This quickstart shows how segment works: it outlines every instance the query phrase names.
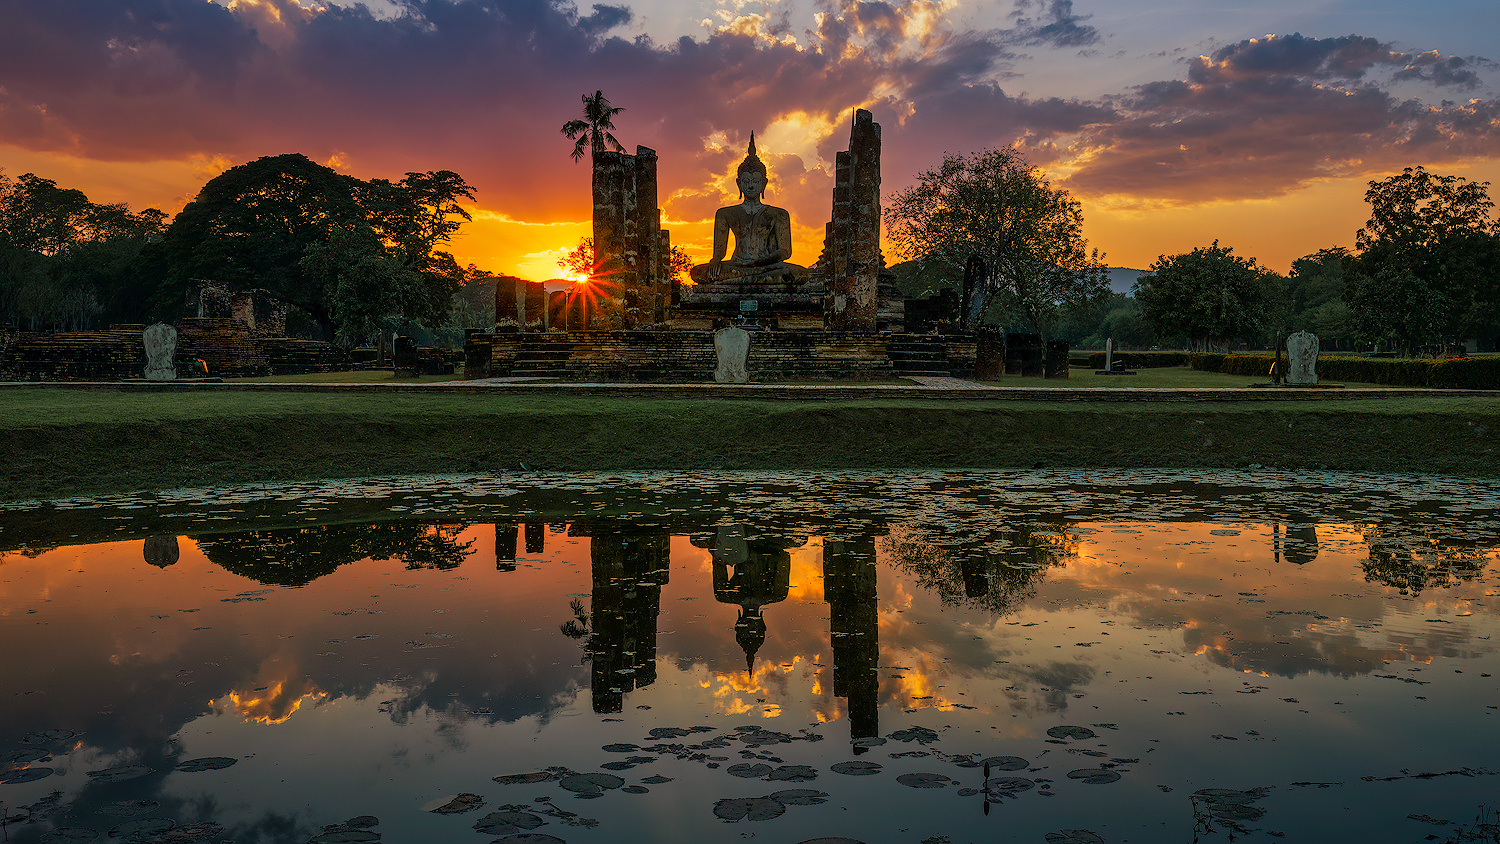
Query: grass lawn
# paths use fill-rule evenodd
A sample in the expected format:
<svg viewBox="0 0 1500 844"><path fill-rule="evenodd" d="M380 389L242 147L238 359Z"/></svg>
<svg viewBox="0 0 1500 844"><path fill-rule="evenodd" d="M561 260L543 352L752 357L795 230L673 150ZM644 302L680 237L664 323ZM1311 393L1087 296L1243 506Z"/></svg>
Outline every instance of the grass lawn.
<svg viewBox="0 0 1500 844"><path fill-rule="evenodd" d="M1270 377L1252 378L1244 376L1194 370L1184 366L1137 369L1132 375L1098 375L1094 370L1072 367L1068 379L1050 379L1010 377L984 383L1000 386L1079 388L1209 388L1221 387L1244 388L1256 383L1270 384ZM1386 388L1390 386L1355 382L1329 382L1319 385L1338 384L1348 387Z"/></svg>
<svg viewBox="0 0 1500 844"><path fill-rule="evenodd" d="M391 370L358 370L354 371L232 378L222 379L227 383L429 383L464 380L463 370L460 366L455 373L450 375L426 375L415 377L396 378Z"/></svg>
<svg viewBox="0 0 1500 844"><path fill-rule="evenodd" d="M904 398L819 401L405 393L119 392L98 390L10 389L0 393L0 501L222 484L431 472L478 472L529 466L543 470L714 469L1136 467L1225 467L1263 466L1500 475L1500 399L1442 396L1391 399L1191 402L943 400Z"/></svg>

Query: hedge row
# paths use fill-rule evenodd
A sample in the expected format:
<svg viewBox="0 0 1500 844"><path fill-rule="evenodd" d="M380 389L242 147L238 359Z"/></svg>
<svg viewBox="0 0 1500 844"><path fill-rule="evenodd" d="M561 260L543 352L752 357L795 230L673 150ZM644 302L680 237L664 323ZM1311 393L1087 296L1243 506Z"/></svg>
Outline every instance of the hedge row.
<svg viewBox="0 0 1500 844"><path fill-rule="evenodd" d="M1190 353L1179 351L1144 352L1127 352L1115 351L1112 359L1117 362L1123 361L1124 366L1131 369L1164 367L1189 365ZM1106 353L1102 352L1092 352L1088 358L1088 366L1096 370L1105 369Z"/></svg>
<svg viewBox="0 0 1500 844"><path fill-rule="evenodd" d="M1442 359L1394 359L1347 357L1319 357L1317 368L1319 381L1337 382L1344 381L1402 386L1453 389L1500 389L1500 357ZM1266 353L1243 354L1192 353L1189 365L1197 370L1268 379L1274 356Z"/></svg>

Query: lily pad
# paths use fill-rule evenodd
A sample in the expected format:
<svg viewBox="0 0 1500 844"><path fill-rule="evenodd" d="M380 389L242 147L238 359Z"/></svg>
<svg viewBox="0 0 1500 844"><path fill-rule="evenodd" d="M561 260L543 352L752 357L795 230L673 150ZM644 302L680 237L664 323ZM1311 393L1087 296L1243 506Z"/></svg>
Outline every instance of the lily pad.
<svg viewBox="0 0 1500 844"><path fill-rule="evenodd" d="M788 789L775 792L767 796L786 805L814 805L824 803L828 797L828 793L810 789Z"/></svg>
<svg viewBox="0 0 1500 844"><path fill-rule="evenodd" d="M1071 829L1050 832L1045 835L1045 840L1051 844L1103 844L1103 838L1089 830L1076 830Z"/></svg>
<svg viewBox="0 0 1500 844"><path fill-rule="evenodd" d="M44 745L66 742L78 736L77 732L65 729L49 729L30 732L21 739L22 743Z"/></svg>
<svg viewBox="0 0 1500 844"><path fill-rule="evenodd" d="M657 740L679 738L691 735L693 731L689 729L673 727L658 727L650 730L649 733L650 738Z"/></svg>
<svg viewBox="0 0 1500 844"><path fill-rule="evenodd" d="M551 774L547 772L531 772L529 773L496 776L492 778L495 782L508 785L513 784L522 784L543 782L552 778Z"/></svg>
<svg viewBox="0 0 1500 844"><path fill-rule="evenodd" d="M184 761L177 766L176 770L183 772L199 772L224 769L233 765L239 760L230 757L216 756L214 757L205 757Z"/></svg>
<svg viewBox="0 0 1500 844"><path fill-rule="evenodd" d="M133 816L143 814L159 807L159 802L152 800L131 800L129 801L118 801L103 805L98 810L103 814L117 816Z"/></svg>
<svg viewBox="0 0 1500 844"><path fill-rule="evenodd" d="M1218 819L1249 821L1259 820L1265 814L1265 810L1257 806L1237 804L1223 804L1212 807L1212 815Z"/></svg>
<svg viewBox="0 0 1500 844"><path fill-rule="evenodd" d="M980 760L980 764L988 764L991 770L1006 771L1017 771L1026 769L1030 763L1024 758L1012 756L995 756Z"/></svg>
<svg viewBox="0 0 1500 844"><path fill-rule="evenodd" d="M620 789L623 793L638 794L642 794L649 793L650 789L640 785L627 785Z"/></svg>
<svg viewBox="0 0 1500 844"><path fill-rule="evenodd" d="M763 763L756 764L741 763L730 766L726 771L733 776L744 778L760 778L765 776L773 770L771 766Z"/></svg>
<svg viewBox="0 0 1500 844"><path fill-rule="evenodd" d="M726 821L735 822L742 820L755 821L763 821L778 817L785 812L785 805L779 801L766 796L756 798L740 798L719 800L715 803L713 811L716 816Z"/></svg>
<svg viewBox="0 0 1500 844"><path fill-rule="evenodd" d="M32 782L51 776L54 772L54 768L41 766L16 769L0 773L0 784L20 784Z"/></svg>
<svg viewBox="0 0 1500 844"><path fill-rule="evenodd" d="M128 765L87 772L88 776L95 782L105 782L110 783L131 780L153 773L155 769L144 765Z"/></svg>
<svg viewBox="0 0 1500 844"><path fill-rule="evenodd" d="M1035 781L1026 778L1016 777L999 777L986 780L983 789L987 795L995 795L1003 797L1013 797L1022 792L1027 791L1035 786Z"/></svg>
<svg viewBox="0 0 1500 844"><path fill-rule="evenodd" d="M64 827L52 830L42 835L40 841L44 844L80 844L84 842L91 842L98 839L99 833L95 830L87 828Z"/></svg>
<svg viewBox="0 0 1500 844"><path fill-rule="evenodd" d="M816 769L805 765L782 765L771 771L767 777L769 781L803 782L815 779L818 773Z"/></svg>
<svg viewBox="0 0 1500 844"><path fill-rule="evenodd" d="M453 814L462 813L474 810L484 805L484 799L478 795L470 793L461 793L454 796L438 799L430 802L422 807L424 811L441 814Z"/></svg>
<svg viewBox="0 0 1500 844"><path fill-rule="evenodd" d="M476 821L473 827L476 831L487 834L513 834L534 829L546 823L540 816L528 812L508 811L494 811Z"/></svg>
<svg viewBox="0 0 1500 844"><path fill-rule="evenodd" d="M940 740L936 731L919 726L915 726L903 730L899 730L890 734L889 738L896 741L909 742L915 741L923 745Z"/></svg>
<svg viewBox="0 0 1500 844"><path fill-rule="evenodd" d="M172 830L167 838L157 840L166 841L174 841L189 840L197 838L217 835L225 830L222 825L212 822L200 822L176 827Z"/></svg>
<svg viewBox="0 0 1500 844"><path fill-rule="evenodd" d="M671 782L672 778L659 775L651 775L653 776L643 778L641 781L648 784L661 784Z"/></svg>
<svg viewBox="0 0 1500 844"><path fill-rule="evenodd" d="M308 844L362 844L362 842L373 842L382 840L380 834L366 830L348 829L340 829L321 833L309 840Z"/></svg>
<svg viewBox="0 0 1500 844"><path fill-rule="evenodd" d="M626 743L605 744L601 749L606 752L619 753L628 753L640 750L638 745Z"/></svg>
<svg viewBox="0 0 1500 844"><path fill-rule="evenodd" d="M494 840L489 844L568 844L565 840L550 835L538 833L517 833L519 834L508 835Z"/></svg>
<svg viewBox="0 0 1500 844"><path fill-rule="evenodd" d="M855 739L850 744L855 747L863 747L865 748L874 747L886 744L887 740L883 737L877 736L872 736Z"/></svg>
<svg viewBox="0 0 1500 844"><path fill-rule="evenodd" d="M879 774L884 768L881 764L867 761L856 760L837 763L831 766L831 770L840 774L852 776L867 776Z"/></svg>
<svg viewBox="0 0 1500 844"><path fill-rule="evenodd" d="M1262 795L1247 791L1219 788L1205 788L1194 792L1192 796L1202 799L1210 805L1222 805L1235 804L1242 805L1251 803L1259 799Z"/></svg>
<svg viewBox="0 0 1500 844"><path fill-rule="evenodd" d="M148 818L128 821L109 831L110 838L122 838L141 837L161 834L172 829L176 826L175 822L166 818Z"/></svg>
<svg viewBox="0 0 1500 844"><path fill-rule="evenodd" d="M942 788L953 782L950 778L942 774L923 772L914 772L899 775L896 782L914 788Z"/></svg>
<svg viewBox="0 0 1500 844"><path fill-rule="evenodd" d="M26 748L0 753L0 766L13 765L19 765L41 760L51 755L48 751L35 748Z"/></svg>
<svg viewBox="0 0 1500 844"><path fill-rule="evenodd" d="M607 789L613 789L621 787L625 782L622 778L609 774L594 772L591 773L576 774L565 777L561 780L560 785L563 789L580 794L598 794Z"/></svg>
<svg viewBox="0 0 1500 844"><path fill-rule="evenodd" d="M1093 730L1080 726L1058 726L1047 729L1047 734L1055 739L1082 740L1092 738L1097 735Z"/></svg>
<svg viewBox="0 0 1500 844"><path fill-rule="evenodd" d="M1070 779L1080 780L1086 784L1108 784L1119 780L1121 776L1117 771L1101 768L1089 768L1070 771L1067 775Z"/></svg>

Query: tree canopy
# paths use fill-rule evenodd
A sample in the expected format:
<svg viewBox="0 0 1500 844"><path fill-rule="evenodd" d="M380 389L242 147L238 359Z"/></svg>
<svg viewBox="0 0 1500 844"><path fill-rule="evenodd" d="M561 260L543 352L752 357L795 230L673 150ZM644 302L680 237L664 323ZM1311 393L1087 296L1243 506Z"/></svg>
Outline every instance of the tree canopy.
<svg viewBox="0 0 1500 844"><path fill-rule="evenodd" d="M1371 218L1355 235L1360 254L1347 275L1344 297L1355 325L1369 339L1391 339L1409 356L1420 344L1490 330L1500 321L1500 219L1490 218L1494 205L1488 194L1489 182L1473 182L1457 176L1433 174L1418 166L1387 178L1370 182L1365 198L1371 209Z"/></svg>
<svg viewBox="0 0 1500 844"><path fill-rule="evenodd" d="M1235 256L1231 247L1221 247L1216 239L1211 247L1199 247L1190 252L1170 256L1162 255L1149 269L1154 274L1140 277L1132 290L1145 318L1159 337L1188 337L1195 351L1223 351L1234 339L1255 336L1274 323L1276 306L1280 300L1279 279L1275 274L1257 265L1254 259Z"/></svg>
<svg viewBox="0 0 1500 844"><path fill-rule="evenodd" d="M214 279L241 289L263 289L277 299L307 311L330 341L337 333L359 340L386 318L397 316L429 326L443 319L464 274L450 254L439 250L469 215L458 203L459 198L473 199L473 189L452 171L409 173L397 183L384 180L363 181L318 164L297 153L263 158L230 169L211 180L172 222L153 257L161 263L167 282L162 291L166 299L178 298L193 279Z"/></svg>
<svg viewBox="0 0 1500 844"><path fill-rule="evenodd" d="M1083 234L1081 205L1064 190L1052 188L1039 170L1028 165L1017 150L1002 147L969 155L948 154L937 169L919 173L916 185L895 193L885 214L892 239L903 257L962 272L973 258L984 262L983 293L1000 307L1007 320L1022 322L1045 336L1063 311L1099 303L1109 292L1102 254L1089 249Z"/></svg>

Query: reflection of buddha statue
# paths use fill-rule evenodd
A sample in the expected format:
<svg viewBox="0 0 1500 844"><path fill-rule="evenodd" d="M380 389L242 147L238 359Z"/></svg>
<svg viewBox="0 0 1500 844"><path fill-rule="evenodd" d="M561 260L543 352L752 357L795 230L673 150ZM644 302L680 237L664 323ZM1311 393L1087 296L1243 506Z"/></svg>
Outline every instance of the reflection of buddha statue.
<svg viewBox="0 0 1500 844"><path fill-rule="evenodd" d="M798 282L807 276L807 268L786 261L792 254L790 218L788 211L778 207L762 204L760 200L768 184L768 170L757 155L752 134L747 155L738 167L737 182L743 201L738 205L719 208L715 215L713 256L710 262L693 267L689 275L697 284L766 284ZM734 251L725 260L730 232L734 234Z"/></svg>
<svg viewBox="0 0 1500 844"><path fill-rule="evenodd" d="M718 602L739 605L740 611L734 626L736 640L746 654L747 670L753 671L754 656L766 638L766 625L761 613L764 606L785 600L789 594L790 556L777 540L769 539L747 540L739 527L721 526L715 539L712 554L713 564L712 579L715 598Z"/></svg>

